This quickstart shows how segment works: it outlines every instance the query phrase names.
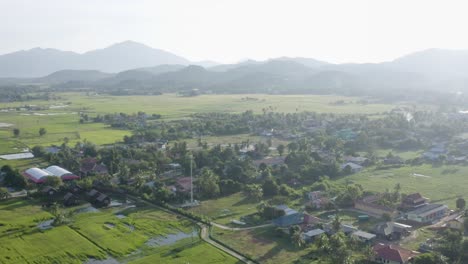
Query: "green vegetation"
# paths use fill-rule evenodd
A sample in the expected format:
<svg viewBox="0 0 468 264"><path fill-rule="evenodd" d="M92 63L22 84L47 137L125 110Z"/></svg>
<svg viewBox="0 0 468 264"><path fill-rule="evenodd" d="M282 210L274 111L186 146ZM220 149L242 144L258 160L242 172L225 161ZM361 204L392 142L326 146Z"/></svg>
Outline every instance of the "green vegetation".
<svg viewBox="0 0 468 264"><path fill-rule="evenodd" d="M291 263L310 252L310 248L298 248L293 245L290 240L285 234L281 235L272 227L261 228L252 230L238 231L233 231L225 230L214 227L212 229L212 236L233 248L245 254L262 263Z"/></svg>
<svg viewBox="0 0 468 264"><path fill-rule="evenodd" d="M362 185L366 190L378 192L382 192L386 186L395 186L395 184L400 183L402 188L401 193L411 193L418 192L430 198L432 202L437 202L444 203L455 209L455 200L461 196L467 198L466 189L468 185L468 179L466 176L468 172L468 167L464 166L452 165L435 166L427 164L418 166L406 166L398 168L382 170L372 169L368 169L360 173L354 174L339 180L340 183L353 182Z"/></svg>
<svg viewBox="0 0 468 264"><path fill-rule="evenodd" d="M223 263L230 264L239 263L239 261L231 256L224 253L205 243L200 241L196 243L180 246L177 244L173 246L167 247L162 247L159 252L149 256L134 261L128 262L131 264L157 263L178 264L183 264L187 263L196 264L202 264Z"/></svg>
<svg viewBox="0 0 468 264"><path fill-rule="evenodd" d="M197 229L190 222L178 219L173 215L153 208L143 207L132 208L121 211L114 209L102 209L98 212L88 213L78 213L73 216L71 226L59 226L41 232L37 227L38 223L53 218L52 214L45 211L39 206L30 201L24 200L12 199L0 202L0 263L82 263L90 258L99 259L105 259L109 254L132 263L185 263L189 260L193 263L236 263L236 259L199 240L198 235L193 237L180 240L173 244L163 246L155 245L144 245L151 238L156 238L180 232L190 233ZM118 218L115 214L124 215L124 218ZM70 208L69 210L75 210L78 208ZM201 262L193 262L197 260Z"/></svg>
<svg viewBox="0 0 468 264"><path fill-rule="evenodd" d="M0 217L0 263L81 263L90 257L100 259L105 257L106 253L68 227L64 226L54 228L50 230L40 231L36 227L39 222L52 218L52 215L42 210L39 206L25 200L18 200L15 199L1 202L0 207L1 212Z"/></svg>
<svg viewBox="0 0 468 264"><path fill-rule="evenodd" d="M114 256L119 257L129 254L137 249L141 246L149 239L153 237L162 236L172 233L185 232L191 232L192 227L190 223L185 221L179 220L173 215L151 208L140 208L136 209L129 209L119 213L127 216L125 218L119 219L116 214L112 209L105 209L100 212L78 214L74 222L71 227L88 239L101 247Z"/></svg>
<svg viewBox="0 0 468 264"><path fill-rule="evenodd" d="M201 205L196 207L191 208L190 211L198 214L210 217L218 223L226 224L231 222L232 219L239 219L240 217L248 215L257 212L256 205L257 207L257 203L249 200L241 193L237 193L229 196L211 200L203 201Z"/></svg>

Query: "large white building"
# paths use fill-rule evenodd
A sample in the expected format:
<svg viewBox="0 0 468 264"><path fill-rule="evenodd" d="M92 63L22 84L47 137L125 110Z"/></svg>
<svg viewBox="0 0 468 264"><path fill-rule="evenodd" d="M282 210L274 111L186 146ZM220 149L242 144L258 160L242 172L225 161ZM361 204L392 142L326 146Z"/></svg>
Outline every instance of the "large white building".
<svg viewBox="0 0 468 264"><path fill-rule="evenodd" d="M79 179L79 176L78 176L67 170L58 166L53 165L45 169L35 168L31 168L25 171L24 172L23 174L28 178L35 183L43 183L47 177L53 176L58 177L65 181L68 180L72 180Z"/></svg>

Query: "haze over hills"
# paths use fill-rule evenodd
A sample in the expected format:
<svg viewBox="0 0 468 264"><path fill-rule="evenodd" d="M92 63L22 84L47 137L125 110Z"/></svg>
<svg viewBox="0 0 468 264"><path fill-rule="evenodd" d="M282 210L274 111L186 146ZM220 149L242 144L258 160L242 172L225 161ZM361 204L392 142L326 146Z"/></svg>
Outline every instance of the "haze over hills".
<svg viewBox="0 0 468 264"><path fill-rule="evenodd" d="M410 90L437 90L441 87L450 92L465 90L468 77L468 51L431 49L407 55L389 62L377 63L363 63L333 64L310 58L292 57L283 57L262 61L249 60L233 64L219 64L208 61L193 63L179 56L134 42L126 41L106 48L81 54L51 49L34 49L27 51L22 51L0 56L0 76L24 77L42 74L45 77L24 79L10 78L0 80L0 84L37 83L51 84L59 88L68 88L89 87L120 92L124 91L133 93L176 92L193 89L222 93L330 93L368 95L398 91L404 93Z"/></svg>
<svg viewBox="0 0 468 264"><path fill-rule="evenodd" d="M73 52L50 49L35 48L30 50L14 52L0 56L0 77L19 77L25 78L45 76L59 70L95 70L113 73L136 68L147 67L151 67L164 64L178 64L187 65L191 63L184 58L162 50L152 48L136 42L129 41L115 44L106 48L91 51L81 54Z"/></svg>

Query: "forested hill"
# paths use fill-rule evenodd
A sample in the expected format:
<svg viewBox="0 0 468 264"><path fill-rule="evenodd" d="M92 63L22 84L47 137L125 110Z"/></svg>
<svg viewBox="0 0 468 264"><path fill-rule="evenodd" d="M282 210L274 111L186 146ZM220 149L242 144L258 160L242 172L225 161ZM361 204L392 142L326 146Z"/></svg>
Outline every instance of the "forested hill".
<svg viewBox="0 0 468 264"><path fill-rule="evenodd" d="M140 67L115 73L107 73L95 70L62 70L40 78L18 79L0 79L0 86L16 86L20 84L39 84L51 87L56 90L90 89L100 92L119 95L136 94L155 94L169 92L177 92L182 93L194 90L201 93L259 93L282 94L328 94L382 96L389 98L424 97L429 90L433 94L458 94L465 92L468 78L468 52L440 50L432 49L408 55L389 62L373 64L334 64L307 58L292 58L284 57L262 61L245 61L237 64L219 65L208 67L178 63L170 63L147 67Z"/></svg>

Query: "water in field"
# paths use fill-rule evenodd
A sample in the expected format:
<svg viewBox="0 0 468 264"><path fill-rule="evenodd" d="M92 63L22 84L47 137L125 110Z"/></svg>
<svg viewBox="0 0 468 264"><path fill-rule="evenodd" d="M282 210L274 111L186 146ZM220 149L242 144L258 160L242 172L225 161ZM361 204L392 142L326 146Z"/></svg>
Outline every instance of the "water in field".
<svg viewBox="0 0 468 264"><path fill-rule="evenodd" d="M120 262L115 259L111 257L106 258L108 259L101 260L91 259L87 259L89 260L83 263L84 264L120 264Z"/></svg>
<svg viewBox="0 0 468 264"><path fill-rule="evenodd" d="M197 237L198 233L195 229L192 233L179 232L179 233L174 234L170 234L166 236L160 236L149 239L145 244L149 246L162 246L174 244L176 242L183 239L193 237Z"/></svg>
<svg viewBox="0 0 468 264"><path fill-rule="evenodd" d="M100 212L99 209L96 208L92 206L88 206L88 207L81 208L76 210L75 212L76 214L83 213Z"/></svg>

